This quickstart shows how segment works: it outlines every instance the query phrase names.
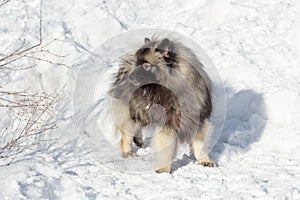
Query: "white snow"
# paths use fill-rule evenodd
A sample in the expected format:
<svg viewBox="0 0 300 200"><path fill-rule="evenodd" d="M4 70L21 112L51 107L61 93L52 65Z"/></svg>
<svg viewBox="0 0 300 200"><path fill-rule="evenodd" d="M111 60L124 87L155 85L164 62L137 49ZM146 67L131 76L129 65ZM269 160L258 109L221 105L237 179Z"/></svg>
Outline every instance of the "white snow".
<svg viewBox="0 0 300 200"><path fill-rule="evenodd" d="M33 91L57 92L66 84L66 88L57 107L57 120L58 128L50 131L48 137L58 139L41 144L36 148L19 155L10 166L0 165L0 199L209 199L300 199L300 33L299 28L300 2L296 0L281 1L277 0L243 0L143 1L139 2L131 0L117 1L52 0L43 2L43 44L58 38L46 47L54 53L67 56L59 57L45 53L45 57L56 63L64 63L65 66L23 59L23 62L38 62L37 67L28 70L11 73L9 77L0 79L0 88L15 90L29 88ZM153 169L153 159L149 147L137 150L138 158L122 159L118 147L118 137L113 131L113 118L109 111L109 101L106 92L111 80L111 74L117 70L119 54L126 51L126 47L138 47L145 37L150 37L154 29L161 33L164 29L177 32L200 46L198 54L218 87L223 84L226 96L226 119L222 128L222 99L222 88L217 89L217 97L220 101L215 114L215 140L221 130L221 135L210 153L212 158L218 165L214 168L206 168L196 165L193 155L184 146L174 164L172 174L156 174ZM39 0L26 0L21 2L12 0L0 8L0 59L5 48L23 34L26 39L25 47L36 44L39 39ZM0 132L10 123L6 112L0 109ZM118 34L127 35L128 40L118 40ZM141 28L152 28L136 31ZM149 129L144 134L149 135ZM213 63L216 69L212 69Z"/></svg>

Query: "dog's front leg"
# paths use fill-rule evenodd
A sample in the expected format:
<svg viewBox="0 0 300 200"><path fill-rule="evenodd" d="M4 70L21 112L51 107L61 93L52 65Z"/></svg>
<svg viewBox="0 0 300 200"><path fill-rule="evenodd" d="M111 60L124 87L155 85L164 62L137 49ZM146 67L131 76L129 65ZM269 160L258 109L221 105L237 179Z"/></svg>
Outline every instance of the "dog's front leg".
<svg viewBox="0 0 300 200"><path fill-rule="evenodd" d="M121 131L122 133L121 143L122 157L126 158L131 156L135 156L135 154L132 150L132 146L133 136L131 135L126 134L124 131Z"/></svg>
<svg viewBox="0 0 300 200"><path fill-rule="evenodd" d="M123 124L122 129L120 129L121 133L121 145L122 157L126 158L130 156L136 156L132 149L132 145L134 136L136 133L138 129L134 123L128 122Z"/></svg>
<svg viewBox="0 0 300 200"><path fill-rule="evenodd" d="M152 141L152 145L154 150L157 155L157 161L158 169L155 171L158 173L166 172L169 173L171 172L172 161L173 161L175 154L176 156L177 140L175 134L173 130L168 128L162 128L159 132L155 134Z"/></svg>

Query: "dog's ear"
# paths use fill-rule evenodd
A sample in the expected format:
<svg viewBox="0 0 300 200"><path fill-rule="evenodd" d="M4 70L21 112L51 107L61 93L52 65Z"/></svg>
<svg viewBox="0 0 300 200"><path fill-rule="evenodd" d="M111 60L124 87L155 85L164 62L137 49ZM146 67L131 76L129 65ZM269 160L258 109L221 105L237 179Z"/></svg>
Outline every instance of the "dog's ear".
<svg viewBox="0 0 300 200"><path fill-rule="evenodd" d="M169 62L170 60L174 60L176 56L176 53L173 51L175 51L173 42L171 41L167 38L163 39L160 43L157 48L161 53L164 58Z"/></svg>
<svg viewBox="0 0 300 200"><path fill-rule="evenodd" d="M157 48L158 48L164 57L169 57L171 53L172 54L174 53L173 50L174 52L173 44L168 38L164 38L166 39L163 39L160 43Z"/></svg>
<svg viewBox="0 0 300 200"><path fill-rule="evenodd" d="M145 44L148 44L152 41L148 38L146 36L144 40Z"/></svg>
<svg viewBox="0 0 300 200"><path fill-rule="evenodd" d="M123 79L125 75L129 70L130 69L126 67L122 67L118 69L120 70L115 74L116 80L117 83L118 81Z"/></svg>

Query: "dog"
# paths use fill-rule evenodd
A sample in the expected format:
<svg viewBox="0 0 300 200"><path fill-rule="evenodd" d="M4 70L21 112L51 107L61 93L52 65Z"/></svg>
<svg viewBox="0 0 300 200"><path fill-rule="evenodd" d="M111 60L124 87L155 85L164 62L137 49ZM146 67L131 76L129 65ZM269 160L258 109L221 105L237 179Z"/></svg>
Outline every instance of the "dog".
<svg viewBox="0 0 300 200"><path fill-rule="evenodd" d="M135 155L132 149L132 143L135 143L139 148L144 146L142 133L142 129L150 124L155 124L155 132L151 142L153 148L157 155L158 167L155 172L159 173L165 172L170 173L173 159L175 158L178 144L183 143L187 143L191 145L193 152L198 164L211 167L215 166L214 162L208 157L208 147L207 140L209 136L210 119L212 111L211 80L203 69L203 65L191 50L178 41L167 38L145 38L144 44L136 51L126 55L121 59L119 71L114 75L114 81L111 86L109 93L113 101L114 113L117 123L116 132L121 133L121 144L122 155L124 158Z"/></svg>

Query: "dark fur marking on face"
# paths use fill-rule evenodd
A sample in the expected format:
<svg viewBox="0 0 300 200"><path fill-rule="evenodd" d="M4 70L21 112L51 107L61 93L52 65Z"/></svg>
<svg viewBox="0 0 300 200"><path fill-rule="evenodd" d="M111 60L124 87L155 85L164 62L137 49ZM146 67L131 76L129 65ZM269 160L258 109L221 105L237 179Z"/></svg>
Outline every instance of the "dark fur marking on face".
<svg viewBox="0 0 300 200"><path fill-rule="evenodd" d="M145 63L147 63L147 61L145 59L145 55L146 55L152 50L149 48L142 48L140 49L136 52L137 63L136 61L137 66L138 65L141 65Z"/></svg>
<svg viewBox="0 0 300 200"><path fill-rule="evenodd" d="M175 50L176 52L176 50L173 43L167 38L166 38L161 41L157 48L163 56L169 67L173 67L173 62L177 61L176 60L176 55L177 57Z"/></svg>

